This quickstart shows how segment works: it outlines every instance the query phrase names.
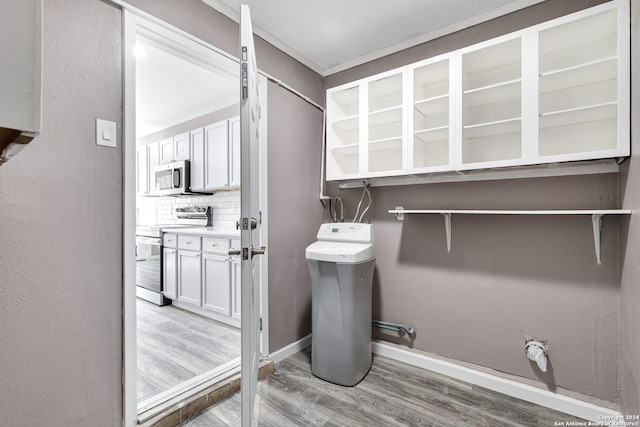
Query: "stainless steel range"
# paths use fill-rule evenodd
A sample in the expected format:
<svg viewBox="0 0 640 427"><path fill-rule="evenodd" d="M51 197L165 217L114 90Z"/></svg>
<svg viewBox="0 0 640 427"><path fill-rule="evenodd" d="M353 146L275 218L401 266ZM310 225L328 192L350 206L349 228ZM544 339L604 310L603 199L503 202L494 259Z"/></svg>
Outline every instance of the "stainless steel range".
<svg viewBox="0 0 640 427"><path fill-rule="evenodd" d="M175 229L187 227L205 227L211 225L212 217L210 207L179 207L174 209L175 225L148 225L136 227L136 296L158 305L166 305L172 302L163 295L162 273L162 234L164 229Z"/></svg>

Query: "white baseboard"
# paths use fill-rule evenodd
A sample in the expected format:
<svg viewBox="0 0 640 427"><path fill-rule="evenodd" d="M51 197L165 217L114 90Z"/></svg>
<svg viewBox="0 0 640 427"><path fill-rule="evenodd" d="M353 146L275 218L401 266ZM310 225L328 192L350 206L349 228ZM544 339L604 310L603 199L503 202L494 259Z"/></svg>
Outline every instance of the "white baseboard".
<svg viewBox="0 0 640 427"><path fill-rule="evenodd" d="M476 385L520 399L591 421L602 423L607 420L619 420L621 414L616 411L542 389L452 363L409 351L379 342L373 341L372 348L374 353L383 356Z"/></svg>
<svg viewBox="0 0 640 427"><path fill-rule="evenodd" d="M301 339L286 346L270 354L269 357L274 363L278 363L311 345L311 333Z"/></svg>

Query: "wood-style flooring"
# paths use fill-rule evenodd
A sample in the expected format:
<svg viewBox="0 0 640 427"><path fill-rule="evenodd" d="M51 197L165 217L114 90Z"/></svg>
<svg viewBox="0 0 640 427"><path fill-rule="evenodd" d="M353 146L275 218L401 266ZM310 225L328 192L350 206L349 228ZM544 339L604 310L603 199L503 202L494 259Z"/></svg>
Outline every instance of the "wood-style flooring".
<svg viewBox="0 0 640 427"><path fill-rule="evenodd" d="M161 307L137 298L137 397L139 401L146 399L240 356L240 343L241 337L240 330L170 305Z"/></svg>
<svg viewBox="0 0 640 427"><path fill-rule="evenodd" d="M382 426L386 427L401 426L475 427L528 426L553 426L554 422L585 421L580 419L492 391L379 356L374 355L372 368L363 381L354 387L341 387L316 378L311 373L310 348L276 365L276 370L266 379L259 383L258 412L258 426L284 427L289 426L359 427ZM240 426L240 395L236 394L212 407L204 413L181 425L188 427Z"/></svg>

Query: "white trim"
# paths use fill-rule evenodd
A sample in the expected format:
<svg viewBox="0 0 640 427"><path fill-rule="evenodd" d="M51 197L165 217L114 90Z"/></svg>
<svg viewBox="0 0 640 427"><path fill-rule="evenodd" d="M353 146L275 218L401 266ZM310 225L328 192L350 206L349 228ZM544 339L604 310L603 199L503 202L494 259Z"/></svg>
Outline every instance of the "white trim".
<svg viewBox="0 0 640 427"><path fill-rule="evenodd" d="M620 412L549 391L487 373L479 371L449 362L391 346L374 340L372 344L372 351L376 354L411 365L415 366L473 384L526 401L588 420L603 423L603 416L616 418L621 416Z"/></svg>
<svg viewBox="0 0 640 427"><path fill-rule="evenodd" d="M122 377L123 385L123 413L122 422L124 427L131 427L137 424L137 355L136 280L135 229L136 184L135 101L135 60L132 49L135 44L136 28L134 16L127 10L123 8L123 51L122 55L123 67L123 108L122 131L123 135L121 147L123 158L123 182L122 187L123 209L123 282L123 349L122 353L123 371Z"/></svg>
<svg viewBox="0 0 640 427"><path fill-rule="evenodd" d="M312 335L310 334L301 339L290 344L280 349L269 355L269 359L273 361L274 363L278 363L290 357L311 345L311 339Z"/></svg>

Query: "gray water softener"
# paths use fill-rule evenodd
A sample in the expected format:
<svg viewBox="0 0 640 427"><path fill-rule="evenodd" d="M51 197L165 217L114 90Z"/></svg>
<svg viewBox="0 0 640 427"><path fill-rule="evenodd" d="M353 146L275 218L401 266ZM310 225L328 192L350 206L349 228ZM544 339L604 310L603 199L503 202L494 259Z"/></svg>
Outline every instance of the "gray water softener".
<svg viewBox="0 0 640 427"><path fill-rule="evenodd" d="M371 338L372 304L372 283L375 261L375 247L371 224L358 223L330 223L321 225L317 235L317 241L306 248L306 257L312 284L312 372L315 376L338 385L353 386L360 382L369 371L372 361Z"/></svg>

